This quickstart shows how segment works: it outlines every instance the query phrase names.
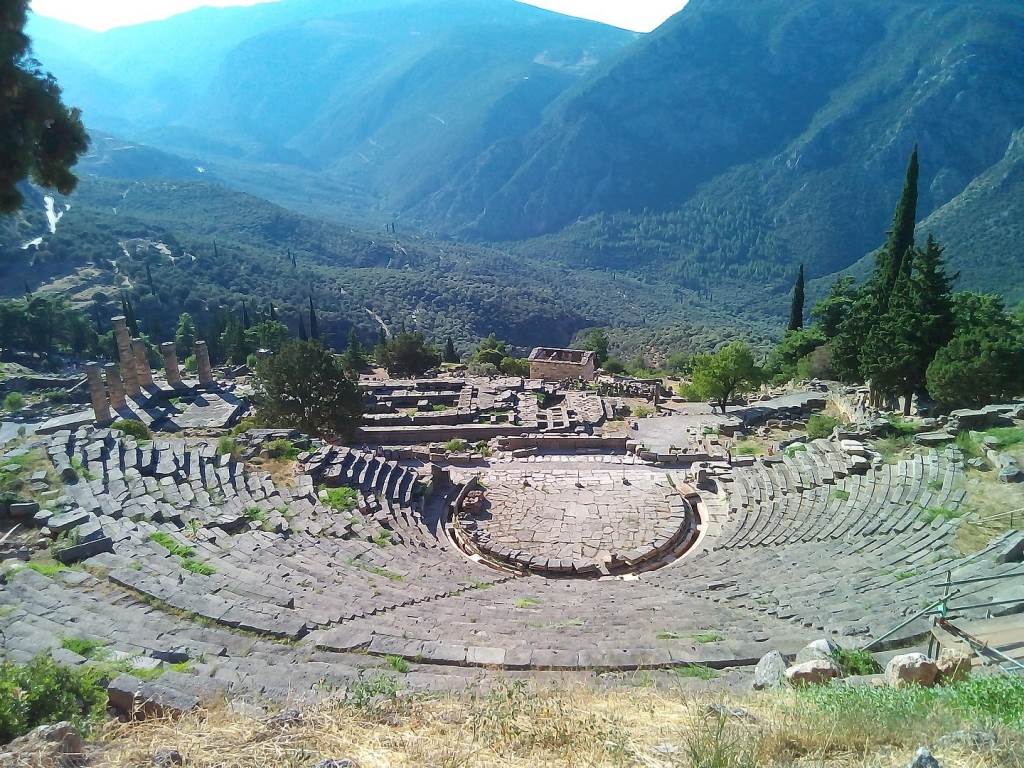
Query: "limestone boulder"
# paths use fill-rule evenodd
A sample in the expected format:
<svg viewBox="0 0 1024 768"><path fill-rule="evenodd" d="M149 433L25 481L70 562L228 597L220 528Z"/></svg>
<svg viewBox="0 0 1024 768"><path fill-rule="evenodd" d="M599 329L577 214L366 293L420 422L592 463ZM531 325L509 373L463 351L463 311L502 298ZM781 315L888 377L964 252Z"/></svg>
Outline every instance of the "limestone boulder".
<svg viewBox="0 0 1024 768"><path fill-rule="evenodd" d="M917 751L912 761L908 764L907 768L941 768L941 765L928 749L924 747L920 747Z"/></svg>
<svg viewBox="0 0 1024 768"><path fill-rule="evenodd" d="M893 657L886 666L885 673L886 683L892 687L898 688L916 684L929 687L934 684L938 671L937 665L921 653L910 653Z"/></svg>
<svg viewBox="0 0 1024 768"><path fill-rule="evenodd" d="M11 742L0 753L0 768L28 768L57 766L68 768L85 764L84 744L81 736L69 722L64 721L55 724L40 726Z"/></svg>
<svg viewBox="0 0 1024 768"><path fill-rule="evenodd" d="M944 684L966 680L971 676L972 658L970 653L956 648L949 648L942 650L936 662L937 672L936 683Z"/></svg>
<svg viewBox="0 0 1024 768"><path fill-rule="evenodd" d="M841 676L841 671L835 663L826 659L814 659L789 667L785 672L785 678L793 686L822 684Z"/></svg>
<svg viewBox="0 0 1024 768"><path fill-rule="evenodd" d="M839 648L835 643L826 638L821 638L810 643L800 650L797 655L795 661L797 665L812 660L833 660Z"/></svg>
<svg viewBox="0 0 1024 768"><path fill-rule="evenodd" d="M785 684L787 664L781 653L777 650L773 650L763 656L755 667L752 685L754 690L761 690L781 687Z"/></svg>

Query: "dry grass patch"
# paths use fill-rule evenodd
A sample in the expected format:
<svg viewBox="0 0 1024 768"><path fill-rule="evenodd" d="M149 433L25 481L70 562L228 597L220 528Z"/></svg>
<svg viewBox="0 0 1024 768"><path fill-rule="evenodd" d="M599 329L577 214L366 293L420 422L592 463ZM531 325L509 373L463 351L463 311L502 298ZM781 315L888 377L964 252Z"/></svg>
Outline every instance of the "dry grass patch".
<svg viewBox="0 0 1024 768"><path fill-rule="evenodd" d="M394 698L377 705L329 702L305 710L301 722L284 728L270 727L265 719L233 715L223 708L192 714L177 722L154 721L137 724L111 724L102 736L105 748L92 765L116 768L145 765L155 749L173 747L195 768L250 768L254 766L305 768L324 758L351 759L361 768L405 767L480 768L495 766L634 766L648 768L762 768L792 766L823 768L863 768L907 764L920 744L931 744L945 768L1023 768L1021 732L984 722L998 733L996 749L960 745L939 749L935 745L940 735L979 725L979 721L949 712L918 712L916 704L873 709L850 703L849 713L831 711L827 705L798 693L765 694L728 700L643 689L599 693L589 688L537 689L519 683L503 686L491 694Z"/></svg>

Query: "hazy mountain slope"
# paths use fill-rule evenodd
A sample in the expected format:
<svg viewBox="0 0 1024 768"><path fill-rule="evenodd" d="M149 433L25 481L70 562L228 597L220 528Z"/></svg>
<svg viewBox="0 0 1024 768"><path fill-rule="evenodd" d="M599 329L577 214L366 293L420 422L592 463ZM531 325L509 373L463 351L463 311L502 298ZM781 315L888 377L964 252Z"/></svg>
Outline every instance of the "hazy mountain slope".
<svg viewBox="0 0 1024 768"><path fill-rule="evenodd" d="M596 267L663 269L702 286L730 277L745 281L786 280L801 260L818 276L850 265L882 240L912 144L921 143L923 216L945 205L1005 155L1012 133L1024 122L1024 6L1010 0L834 0L692 0L684 10L605 71L561 98L535 132L490 146L415 210L432 226L477 237L508 240L550 234L530 251L553 253ZM1009 240L995 246L1007 252Z"/></svg>
<svg viewBox="0 0 1024 768"><path fill-rule="evenodd" d="M461 165L491 143L533 129L547 105L609 55L636 38L632 33L506 0L368 0L346 3L306 0L288 1L250 8L205 9L163 21L91 35L75 47L75 60L68 56L65 30L36 23L38 57L65 83L68 100L83 106L90 128L116 127L119 135L198 155L289 164L357 182L364 189L367 207L378 195L393 207L436 188L447 179L450 167ZM115 83L90 85L80 72L97 72Z"/></svg>

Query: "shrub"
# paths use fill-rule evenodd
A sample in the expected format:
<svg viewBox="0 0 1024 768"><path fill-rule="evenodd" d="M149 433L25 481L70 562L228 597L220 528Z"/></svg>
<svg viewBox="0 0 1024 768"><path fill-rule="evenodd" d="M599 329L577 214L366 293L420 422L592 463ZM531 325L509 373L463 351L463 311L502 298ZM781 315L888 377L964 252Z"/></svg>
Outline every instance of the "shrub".
<svg viewBox="0 0 1024 768"><path fill-rule="evenodd" d="M460 439L453 439L444 443L444 449L449 453L457 453L466 451L468 446L467 441Z"/></svg>
<svg viewBox="0 0 1024 768"><path fill-rule="evenodd" d="M632 409L632 415L638 418L645 418L649 416L654 415L655 411L654 407L640 405Z"/></svg>
<svg viewBox="0 0 1024 768"><path fill-rule="evenodd" d="M6 662L0 665L0 743L6 743L40 725L54 723L66 720L85 733L104 715L107 697L98 671L94 669L58 666L48 655L40 655L24 666Z"/></svg>
<svg viewBox="0 0 1024 768"><path fill-rule="evenodd" d="M911 422L907 421L900 416L895 414L890 414L886 417L889 427L890 434L901 436L913 436L917 431L915 425Z"/></svg>
<svg viewBox="0 0 1024 768"><path fill-rule="evenodd" d="M844 677L854 675L870 675L880 673L882 668L869 651L858 649L851 649L837 648L836 652L832 655L832 659L840 669Z"/></svg>
<svg viewBox="0 0 1024 768"><path fill-rule="evenodd" d="M291 443L291 441L282 438L271 442L267 446L266 451L268 456L273 459L295 460L301 451Z"/></svg>
<svg viewBox="0 0 1024 768"><path fill-rule="evenodd" d="M11 392L4 398L3 405L3 409L9 412L15 412L21 410L24 406L24 398L22 394L18 392Z"/></svg>
<svg viewBox="0 0 1024 768"><path fill-rule="evenodd" d="M608 359L602 368L609 374L620 374L624 372L625 368L624 364L620 361L616 359Z"/></svg>
<svg viewBox="0 0 1024 768"><path fill-rule="evenodd" d="M147 426L140 421L132 419L118 419L111 425L113 429L119 430L137 440L148 440L152 438L151 432Z"/></svg>
<svg viewBox="0 0 1024 768"><path fill-rule="evenodd" d="M190 558L184 558L180 560L180 564L183 569L198 575L209 576L216 573L216 569L211 565L194 560Z"/></svg>
<svg viewBox="0 0 1024 768"><path fill-rule="evenodd" d="M354 489L344 486L334 488L320 488L320 497L326 505L337 511L346 512L355 508L358 502L358 494Z"/></svg>
<svg viewBox="0 0 1024 768"><path fill-rule="evenodd" d="M225 435L219 438L217 445L217 455L222 456L230 456L232 460L237 461L241 455L241 448L234 438Z"/></svg>
<svg viewBox="0 0 1024 768"><path fill-rule="evenodd" d="M825 414L814 414L808 419L807 426L807 434L809 439L827 438L831 435L835 427L840 426L841 422L838 418Z"/></svg>
<svg viewBox="0 0 1024 768"><path fill-rule="evenodd" d="M701 402L703 398L700 395L696 388L690 383L679 384L677 388L677 395L687 402Z"/></svg>
<svg viewBox="0 0 1024 768"><path fill-rule="evenodd" d="M401 673L408 673L410 670L410 666L406 659L397 655L387 655L386 660L389 667L395 671Z"/></svg>
<svg viewBox="0 0 1024 768"><path fill-rule="evenodd" d="M506 357L501 360L499 367L500 372L508 376L512 376L528 378L530 374L530 365L528 360L518 358Z"/></svg>

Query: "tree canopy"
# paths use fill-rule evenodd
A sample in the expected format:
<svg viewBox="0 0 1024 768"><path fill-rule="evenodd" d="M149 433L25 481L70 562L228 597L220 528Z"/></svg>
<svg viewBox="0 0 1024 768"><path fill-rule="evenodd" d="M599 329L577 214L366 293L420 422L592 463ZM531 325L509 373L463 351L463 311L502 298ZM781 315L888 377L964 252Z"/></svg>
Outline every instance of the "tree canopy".
<svg viewBox="0 0 1024 768"><path fill-rule="evenodd" d="M422 333L403 330L377 346L375 353L378 364L386 368L392 376L417 376L440 364L441 356L433 346L428 343Z"/></svg>
<svg viewBox="0 0 1024 768"><path fill-rule="evenodd" d="M62 194L71 194L78 181L71 169L88 146L88 138L78 109L70 109L62 103L60 89L53 77L42 71L38 63L31 58L29 40L24 33L29 0L8 0L0 5L0 146L0 214L13 213L21 207L25 200L16 185L28 178L41 186L55 189Z"/></svg>
<svg viewBox="0 0 1024 768"><path fill-rule="evenodd" d="M755 360L751 349L746 343L736 341L726 345L716 353L697 355L693 360L692 389L698 396L712 401L725 412L725 408L734 395L756 388L762 382L762 372Z"/></svg>
<svg viewBox="0 0 1024 768"><path fill-rule="evenodd" d="M362 396L356 385L346 374L344 367L332 353L315 341L291 341L286 343L275 353L261 360L256 369L254 398L258 420L269 425L295 428L311 434L350 438L359 424L363 410Z"/></svg>

